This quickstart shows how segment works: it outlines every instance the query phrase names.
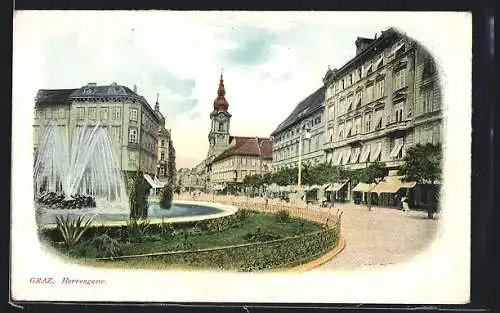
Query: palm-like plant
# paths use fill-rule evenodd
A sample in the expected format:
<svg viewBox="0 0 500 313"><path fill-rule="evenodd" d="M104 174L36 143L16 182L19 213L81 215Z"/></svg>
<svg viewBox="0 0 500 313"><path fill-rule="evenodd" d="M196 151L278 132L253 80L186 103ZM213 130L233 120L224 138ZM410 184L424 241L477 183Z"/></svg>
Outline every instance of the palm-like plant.
<svg viewBox="0 0 500 313"><path fill-rule="evenodd" d="M86 220L84 215L79 215L76 219L72 219L67 215L65 216L56 216L56 220L57 228L61 234L66 245L72 246L79 242L83 235L89 228L95 216L95 215L90 217Z"/></svg>

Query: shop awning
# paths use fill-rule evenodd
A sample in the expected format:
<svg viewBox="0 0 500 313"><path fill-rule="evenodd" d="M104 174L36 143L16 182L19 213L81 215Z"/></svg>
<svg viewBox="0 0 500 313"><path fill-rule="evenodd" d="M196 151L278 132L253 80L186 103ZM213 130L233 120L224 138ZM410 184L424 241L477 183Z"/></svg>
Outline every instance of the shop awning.
<svg viewBox="0 0 500 313"><path fill-rule="evenodd" d="M351 149L348 149L345 153L345 155L344 155L342 164L344 165L348 163L351 155Z"/></svg>
<svg viewBox="0 0 500 313"><path fill-rule="evenodd" d="M360 148L355 148L354 151L354 153L351 160L352 163L357 163L358 161L358 160L360 153Z"/></svg>
<svg viewBox="0 0 500 313"><path fill-rule="evenodd" d="M393 158L397 156L402 148L403 144L403 140L398 140L393 148L390 153L390 157Z"/></svg>
<svg viewBox="0 0 500 313"><path fill-rule="evenodd" d="M394 54L404 46L406 44L403 42L399 44L391 51L390 55Z"/></svg>
<svg viewBox="0 0 500 313"><path fill-rule="evenodd" d="M340 165L340 162L341 164L343 154L339 152L338 155L338 156L335 163L333 164L336 165Z"/></svg>
<svg viewBox="0 0 500 313"><path fill-rule="evenodd" d="M160 182L155 176L154 180L149 174L145 174L143 175L147 182L149 183L152 188L157 189L162 188L165 186L166 182Z"/></svg>
<svg viewBox="0 0 500 313"><path fill-rule="evenodd" d="M366 77L368 72L371 68L372 67L372 63L370 63L365 69L364 67L363 76L364 77Z"/></svg>
<svg viewBox="0 0 500 313"><path fill-rule="evenodd" d="M380 193L396 193L399 189L404 188L413 188L416 184L416 182L405 182L401 181L401 178L397 176L387 176L380 182L375 186L371 192Z"/></svg>
<svg viewBox="0 0 500 313"><path fill-rule="evenodd" d="M348 182L348 180L346 181L340 182L336 182L332 183L330 187L325 190L329 191L337 191L343 188Z"/></svg>
<svg viewBox="0 0 500 313"><path fill-rule="evenodd" d="M383 56L381 55L380 54L379 58L375 63L375 69L377 68L382 61L383 60Z"/></svg>
<svg viewBox="0 0 500 313"><path fill-rule="evenodd" d="M376 185L375 183L369 184L360 182L354 187L352 191L355 192L368 192L372 190Z"/></svg>
<svg viewBox="0 0 500 313"><path fill-rule="evenodd" d="M363 152L361 154L360 162L366 162L368 159L370 152L371 146L367 145L364 148Z"/></svg>
<svg viewBox="0 0 500 313"><path fill-rule="evenodd" d="M379 143L381 142L377 143L374 151L370 158L373 162L374 161L377 159L381 152L381 143Z"/></svg>

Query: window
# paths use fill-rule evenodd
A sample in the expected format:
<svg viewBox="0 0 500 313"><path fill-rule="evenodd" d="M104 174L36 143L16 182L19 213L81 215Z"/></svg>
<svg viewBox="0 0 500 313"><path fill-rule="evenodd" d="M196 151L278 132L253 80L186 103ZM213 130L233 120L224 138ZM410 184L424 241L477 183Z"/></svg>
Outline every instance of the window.
<svg viewBox="0 0 500 313"><path fill-rule="evenodd" d="M398 102L400 103L395 104L394 109L394 118L395 122L399 122L403 121L403 108L404 102Z"/></svg>
<svg viewBox="0 0 500 313"><path fill-rule="evenodd" d="M384 91L385 87L385 82L383 78L375 83L375 98L377 99L383 97L385 93Z"/></svg>
<svg viewBox="0 0 500 313"><path fill-rule="evenodd" d="M401 69L395 73L394 80L394 90L398 90L406 86L406 69Z"/></svg>
<svg viewBox="0 0 500 313"><path fill-rule="evenodd" d="M242 165L247 165L247 160L244 156L241 161L242 161ZM280 151L282 155L283 153L282 149L281 151Z"/></svg>
<svg viewBox="0 0 500 313"><path fill-rule="evenodd" d="M77 110L77 118L80 119L84 119L85 113L85 108L81 107L78 107Z"/></svg>
<svg viewBox="0 0 500 313"><path fill-rule="evenodd" d="M334 131L333 128L329 128L328 130L328 134L329 142L333 142Z"/></svg>
<svg viewBox="0 0 500 313"><path fill-rule="evenodd" d="M138 143L138 133L136 128L130 128L129 131L129 142L132 143Z"/></svg>
<svg viewBox="0 0 500 313"><path fill-rule="evenodd" d="M108 120L108 108L101 108L100 115L100 119L104 121Z"/></svg>
<svg viewBox="0 0 500 313"><path fill-rule="evenodd" d="M222 121L220 124L219 122L219 127L218 128L219 132L224 132L224 124Z"/></svg>
<svg viewBox="0 0 500 313"><path fill-rule="evenodd" d="M164 161L165 157L165 153L163 152L161 152L160 160L163 161Z"/></svg>
<svg viewBox="0 0 500 313"><path fill-rule="evenodd" d="M328 109L328 118L329 120L333 120L334 118L334 106L330 106Z"/></svg>
<svg viewBox="0 0 500 313"><path fill-rule="evenodd" d="M433 96L432 89L429 88L429 89L424 90L422 93L422 109L424 114L427 113L432 112L433 110Z"/></svg>
<svg viewBox="0 0 500 313"><path fill-rule="evenodd" d="M339 114L341 114L345 113L345 98L341 99L340 98L339 107Z"/></svg>
<svg viewBox="0 0 500 313"><path fill-rule="evenodd" d="M112 138L119 143L120 139L121 128L116 126L112 126L111 130L112 134Z"/></svg>
<svg viewBox="0 0 500 313"><path fill-rule="evenodd" d="M369 113L365 115L365 132L370 132L371 130L372 117L372 113Z"/></svg>
<svg viewBox="0 0 500 313"><path fill-rule="evenodd" d="M64 108L60 108L59 111L59 118L64 118L65 116L65 110Z"/></svg>
<svg viewBox="0 0 500 313"><path fill-rule="evenodd" d="M353 105L353 99L352 95L350 96L348 96L347 99L347 112L351 110Z"/></svg>
<svg viewBox="0 0 500 313"><path fill-rule="evenodd" d="M165 140L161 140L161 147L165 147Z"/></svg>
<svg viewBox="0 0 500 313"><path fill-rule="evenodd" d="M138 119L138 110L135 108L134 108L130 110L130 120L133 121L137 121Z"/></svg>
<svg viewBox="0 0 500 313"><path fill-rule="evenodd" d="M435 72L435 68L433 60L430 57L425 61L422 74L422 78L426 78L432 76Z"/></svg>
<svg viewBox="0 0 500 313"><path fill-rule="evenodd" d="M113 108L113 120L120 120L121 110L122 109L118 107L114 107L116 108Z"/></svg>
<svg viewBox="0 0 500 313"><path fill-rule="evenodd" d="M368 103L372 101L373 97L373 84L366 86L366 102Z"/></svg>
<svg viewBox="0 0 500 313"><path fill-rule="evenodd" d="M46 119L50 119L52 117L51 115L51 111L50 109L46 109L45 112L45 117Z"/></svg>
<svg viewBox="0 0 500 313"><path fill-rule="evenodd" d="M358 91L356 94L356 108L360 107L362 103L362 91Z"/></svg>
<svg viewBox="0 0 500 313"><path fill-rule="evenodd" d="M34 111L34 117L35 119L39 119L40 115L40 111L36 109Z"/></svg>
<svg viewBox="0 0 500 313"><path fill-rule="evenodd" d="M90 109L89 107L89 118L93 120L97 119L96 118L96 109L95 107L91 107Z"/></svg>
<svg viewBox="0 0 500 313"><path fill-rule="evenodd" d="M356 118L355 123L355 134L359 134L361 131L361 117L357 117L359 118Z"/></svg>

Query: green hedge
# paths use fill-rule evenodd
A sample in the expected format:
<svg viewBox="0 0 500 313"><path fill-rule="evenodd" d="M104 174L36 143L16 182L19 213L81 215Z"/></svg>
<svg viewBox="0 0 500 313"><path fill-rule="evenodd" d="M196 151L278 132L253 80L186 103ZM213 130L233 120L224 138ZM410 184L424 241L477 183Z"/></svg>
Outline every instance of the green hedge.
<svg viewBox="0 0 500 313"><path fill-rule="evenodd" d="M196 268L218 268L222 270L232 270L248 272L287 267L298 265L309 261L320 256L330 250L335 246L338 237L336 229L327 229L299 236L286 238L262 243L254 243L222 248L187 251L160 253L144 256L134 256L133 259L142 258L151 261L155 263L159 262L174 266L186 266ZM108 260L102 260L99 262L108 262Z"/></svg>

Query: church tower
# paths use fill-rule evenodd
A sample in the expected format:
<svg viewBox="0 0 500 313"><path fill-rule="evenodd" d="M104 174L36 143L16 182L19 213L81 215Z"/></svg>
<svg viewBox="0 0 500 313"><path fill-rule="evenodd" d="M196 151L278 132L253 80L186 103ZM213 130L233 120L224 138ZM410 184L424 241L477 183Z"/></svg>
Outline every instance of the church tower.
<svg viewBox="0 0 500 313"><path fill-rule="evenodd" d="M211 124L211 128L208 137L209 141L208 158L212 158L218 155L224 151L229 147L230 127L230 121L231 115L228 111L229 104L225 98L225 90L223 78L223 74L221 73L219 84L217 92L217 96L213 104L213 110L210 114Z"/></svg>

